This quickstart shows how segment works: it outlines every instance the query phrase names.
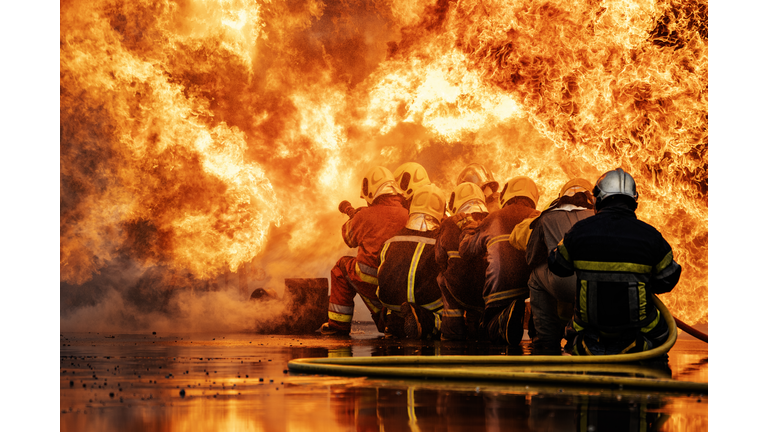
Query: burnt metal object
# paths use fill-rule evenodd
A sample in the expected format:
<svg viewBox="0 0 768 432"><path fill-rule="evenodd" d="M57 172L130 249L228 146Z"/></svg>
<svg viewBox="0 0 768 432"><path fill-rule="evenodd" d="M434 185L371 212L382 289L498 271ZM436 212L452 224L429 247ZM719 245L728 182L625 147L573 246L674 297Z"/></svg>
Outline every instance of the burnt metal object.
<svg viewBox="0 0 768 432"><path fill-rule="evenodd" d="M310 333L316 331L327 319L327 314L329 298L328 289L329 283L328 278L309 278L303 279L294 278L285 280L285 289L284 300L286 304L286 314L294 318L287 323L287 331L292 334L299 333Z"/></svg>
<svg viewBox="0 0 768 432"><path fill-rule="evenodd" d="M285 291L283 297L279 300L272 296L266 295L257 289L252 295L250 300L265 301L264 306L278 307L282 309L282 313L275 314L273 319L257 322L255 332L265 334L312 334L327 320L327 310L329 299L328 289L329 283L328 278L290 278L285 280Z"/></svg>

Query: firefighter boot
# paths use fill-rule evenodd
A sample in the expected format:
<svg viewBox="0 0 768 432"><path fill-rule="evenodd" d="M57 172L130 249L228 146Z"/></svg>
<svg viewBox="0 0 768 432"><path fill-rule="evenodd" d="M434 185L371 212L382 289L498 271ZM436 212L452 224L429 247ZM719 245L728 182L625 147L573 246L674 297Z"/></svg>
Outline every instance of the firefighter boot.
<svg viewBox="0 0 768 432"><path fill-rule="evenodd" d="M514 346L519 345L523 335L523 321L525 313L525 304L524 299L516 299L500 313L497 318L498 326L498 339L500 339L508 345Z"/></svg>
<svg viewBox="0 0 768 432"><path fill-rule="evenodd" d="M349 334L349 330L346 331L338 329L333 328L329 326L329 323L325 322L327 323L323 323L320 329L320 333L323 335L332 336L348 336Z"/></svg>
<svg viewBox="0 0 768 432"><path fill-rule="evenodd" d="M408 339L428 339L435 335L435 313L416 305L406 302L401 305L401 313L403 314L404 322L403 326L405 334Z"/></svg>
<svg viewBox="0 0 768 432"><path fill-rule="evenodd" d="M386 314L386 318L385 338L395 338L400 339L405 337L404 326L404 319L399 313L387 310Z"/></svg>

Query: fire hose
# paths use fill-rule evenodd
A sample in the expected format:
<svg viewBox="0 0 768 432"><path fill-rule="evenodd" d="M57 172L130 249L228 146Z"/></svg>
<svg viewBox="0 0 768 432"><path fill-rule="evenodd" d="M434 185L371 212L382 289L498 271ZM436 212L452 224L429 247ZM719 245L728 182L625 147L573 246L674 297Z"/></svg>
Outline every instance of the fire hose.
<svg viewBox="0 0 768 432"><path fill-rule="evenodd" d="M708 335L696 329L675 317L674 318L675 322L678 327L690 335L693 336L702 341L708 343Z"/></svg>
<svg viewBox="0 0 768 432"><path fill-rule="evenodd" d="M608 375L585 375L584 365L607 365L603 372L615 373L611 366L654 359L664 355L672 348L677 339L677 326L674 318L664 304L654 295L653 300L669 327L669 335L663 344L650 350L636 353L596 356L563 356L553 355L531 356L505 356L501 355L485 356L464 355L446 356L404 356L325 358L307 358L290 360L287 366L291 372L318 374L418 378L536 382L545 384L630 387L689 392L708 393L708 383L682 381L670 379L648 378ZM543 373L529 371L539 365L559 365L562 370L553 370ZM509 370L512 365L527 365L529 370Z"/></svg>

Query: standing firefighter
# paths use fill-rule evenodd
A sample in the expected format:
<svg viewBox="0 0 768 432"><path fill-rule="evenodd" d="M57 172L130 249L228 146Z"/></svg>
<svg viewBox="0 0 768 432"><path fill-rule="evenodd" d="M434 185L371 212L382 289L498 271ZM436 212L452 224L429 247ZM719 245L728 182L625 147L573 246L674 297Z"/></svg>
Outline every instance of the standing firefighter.
<svg viewBox="0 0 768 432"><path fill-rule="evenodd" d="M397 337L405 337L414 339L439 337L440 327L440 313L443 307L440 290L437 283L438 267L435 261L434 245L441 219L445 211L445 199L441 190L435 185L425 185L413 191L408 222L395 236L386 241L380 255L381 264L378 269L378 298L387 309L387 327L385 333Z"/></svg>
<svg viewBox="0 0 768 432"><path fill-rule="evenodd" d="M329 321L321 326L321 333L328 335L349 335L354 308L354 296L359 294L370 311L379 331L384 331L384 323L380 318L382 307L376 295L378 282L377 271L379 264L379 253L385 241L404 227L408 219L408 212L404 207L403 198L391 172L386 167L376 166L368 171L362 181L361 196L369 206L355 211L346 200L338 208L351 217L342 227L342 236L346 244L351 248L358 247L357 257L342 256L331 271L331 291L328 311Z"/></svg>
<svg viewBox="0 0 768 432"><path fill-rule="evenodd" d="M477 328L484 306L482 295L487 264L484 256L480 255L468 259L459 254L461 230L464 225L472 222L479 223L489 214L485 202L485 197L480 187L473 183L466 182L458 185L449 198L448 207L452 215L441 223L437 236L435 250L436 261L440 268L438 279L444 307L442 315L441 340L457 340L474 339L477 335Z"/></svg>
<svg viewBox="0 0 768 432"><path fill-rule="evenodd" d="M510 235L515 227L525 219L535 216L539 213L535 208L540 195L535 184L529 177L519 176L508 181L501 194L501 209L488 215L481 223L473 222L464 226L459 253L464 258L470 259L485 255L488 263L483 291L483 297L485 305L481 326L492 342L517 346L522 338L524 328L525 300L529 296L527 284L531 270L526 261L524 252L516 249L509 243Z"/></svg>
<svg viewBox="0 0 768 432"><path fill-rule="evenodd" d="M548 253L554 249L567 231L577 222L594 215L594 198L591 192L593 186L588 180L577 178L565 183L558 194L558 198L529 225L522 223L516 227L510 240L516 248L526 251L526 261L533 269L528 282L530 297L531 312L536 332L531 345L535 354L560 354L562 340L566 325L573 313L573 304L576 293L576 275L562 278L549 271L547 261Z"/></svg>
<svg viewBox="0 0 768 432"><path fill-rule="evenodd" d="M572 340L574 355L597 355L627 353L645 351L661 345L666 340L669 328L652 301L651 295L670 292L678 281L681 273L681 266L674 261L671 247L654 227L637 219L635 212L638 196L634 179L620 168L604 173L597 181L594 190L596 215L575 224L549 256L549 269L558 276L567 277L575 272L577 281L574 312L572 322L576 333Z"/></svg>
<svg viewBox="0 0 768 432"><path fill-rule="evenodd" d="M499 201L500 195L498 191L499 183L495 181L492 175L483 165L476 163L471 163L461 171L458 177L457 185L466 182L470 182L479 186L485 197L485 203L489 212L493 212L499 209L500 205Z"/></svg>

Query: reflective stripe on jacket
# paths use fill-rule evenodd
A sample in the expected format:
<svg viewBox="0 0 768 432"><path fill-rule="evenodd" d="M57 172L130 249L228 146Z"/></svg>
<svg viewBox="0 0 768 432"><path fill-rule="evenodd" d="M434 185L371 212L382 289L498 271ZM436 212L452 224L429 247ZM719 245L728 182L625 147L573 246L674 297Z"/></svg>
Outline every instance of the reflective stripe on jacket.
<svg viewBox="0 0 768 432"><path fill-rule="evenodd" d="M450 295L465 308L482 311L483 305L481 294L485 281L485 275L487 264L484 256L478 256L468 259L459 255L459 250L461 230L456 223L459 217L455 215L443 220L438 231L435 247L435 258L441 273L443 282ZM482 221L489 213L473 213L472 218L476 221Z"/></svg>
<svg viewBox="0 0 768 432"><path fill-rule="evenodd" d="M633 210L623 205L613 205L601 209L595 216L587 218L575 224L549 256L549 269L558 276L567 276L575 272L577 277L577 292L575 301L574 324L576 330L592 327L606 334L638 329L646 333L652 330L659 321L660 315L651 300L650 294L669 292L679 280L681 268L674 260L671 247L655 228L637 219Z"/></svg>
<svg viewBox="0 0 768 432"><path fill-rule="evenodd" d="M401 303L407 302L419 305L434 312L442 309L441 293L437 281L439 269L435 260L434 246L437 235L437 230L423 232L404 228L386 242L380 254L381 263L378 269L378 280L379 286L377 294L381 302L391 310L399 311Z"/></svg>
<svg viewBox="0 0 768 432"><path fill-rule="evenodd" d="M486 270L483 294L486 309L490 307L508 304L515 298L528 296L527 282L532 268L526 263L524 251L516 250L509 241L510 235L515 227L525 219L536 215L538 211L530 207L517 204L509 204L498 211L491 213L475 228L470 228L462 232L459 253L463 257L468 258L481 257L485 254L488 264Z"/></svg>

